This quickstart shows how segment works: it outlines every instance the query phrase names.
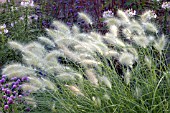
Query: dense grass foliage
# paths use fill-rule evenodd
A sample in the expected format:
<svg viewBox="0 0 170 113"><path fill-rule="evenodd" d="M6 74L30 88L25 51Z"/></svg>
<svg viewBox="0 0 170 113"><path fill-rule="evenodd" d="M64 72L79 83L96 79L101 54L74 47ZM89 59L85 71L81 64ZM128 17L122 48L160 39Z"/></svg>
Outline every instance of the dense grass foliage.
<svg viewBox="0 0 170 113"><path fill-rule="evenodd" d="M0 112L9 113L20 113L24 112L37 113L114 113L128 113L158 113L169 113L170 109L169 107L170 101L169 97L170 93L169 85L170 79L170 70L168 65L166 56L168 45L168 39L169 37L167 25L168 20L169 2L161 2L155 1L151 2L119 1L109 1L105 2L101 1L77 1L75 2L70 0L57 2L54 0L53 2L41 1L21 1L14 2L13 0L2 4L2 11L0 31L1 55L0 57L4 65L1 70L0 85ZM163 17L164 24L158 23L159 14L163 9L165 13ZM156 11L151 10L142 11L138 9L146 9L147 3ZM132 9L127 9L130 5ZM60 18L62 12L64 15ZM113 6L118 3L117 7ZM135 8L134 4L138 4ZM47 9L51 6L51 10ZM107 7L111 10L106 10ZM9 58L6 60L7 55ZM92 8L96 10L90 10Z"/></svg>

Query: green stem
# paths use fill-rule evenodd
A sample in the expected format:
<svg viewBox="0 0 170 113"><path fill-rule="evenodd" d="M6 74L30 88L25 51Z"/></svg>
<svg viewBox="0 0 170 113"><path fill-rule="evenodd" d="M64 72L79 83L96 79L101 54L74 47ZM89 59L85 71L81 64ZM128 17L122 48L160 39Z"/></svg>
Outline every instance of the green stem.
<svg viewBox="0 0 170 113"><path fill-rule="evenodd" d="M166 35L166 28L167 30L166 26L167 20L168 10L166 8L165 12L164 21L164 26L163 30Z"/></svg>
<svg viewBox="0 0 170 113"><path fill-rule="evenodd" d="M1 44L2 49L4 49L5 41L5 37L3 33L2 34L2 46Z"/></svg>
<svg viewBox="0 0 170 113"><path fill-rule="evenodd" d="M26 7L25 10L25 32L27 32L28 22L28 7Z"/></svg>

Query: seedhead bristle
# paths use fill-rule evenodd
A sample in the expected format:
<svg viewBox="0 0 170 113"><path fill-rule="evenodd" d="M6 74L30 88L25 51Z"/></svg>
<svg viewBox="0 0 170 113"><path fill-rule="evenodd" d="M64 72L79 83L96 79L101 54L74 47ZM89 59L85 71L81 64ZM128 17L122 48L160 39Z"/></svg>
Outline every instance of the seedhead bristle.
<svg viewBox="0 0 170 113"><path fill-rule="evenodd" d="M90 16L83 12L79 12L78 14L81 19L82 19L88 24L92 25L93 23L90 17Z"/></svg>

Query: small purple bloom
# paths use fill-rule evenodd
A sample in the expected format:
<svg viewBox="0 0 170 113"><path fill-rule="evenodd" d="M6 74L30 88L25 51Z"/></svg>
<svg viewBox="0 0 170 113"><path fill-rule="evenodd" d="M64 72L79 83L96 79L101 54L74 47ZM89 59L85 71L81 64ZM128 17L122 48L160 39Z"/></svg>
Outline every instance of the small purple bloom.
<svg viewBox="0 0 170 113"><path fill-rule="evenodd" d="M17 78L18 77L15 77L11 78L11 80L16 80Z"/></svg>
<svg viewBox="0 0 170 113"><path fill-rule="evenodd" d="M2 98L7 99L7 96L5 95L2 96L4 97Z"/></svg>
<svg viewBox="0 0 170 113"><path fill-rule="evenodd" d="M4 106L4 110L6 110L10 108L8 107L10 106L6 105Z"/></svg>
<svg viewBox="0 0 170 113"><path fill-rule="evenodd" d="M15 82L14 85L18 86L19 84L19 82Z"/></svg>
<svg viewBox="0 0 170 113"><path fill-rule="evenodd" d="M22 80L23 81L27 81L28 78L26 77L22 77L21 81Z"/></svg>
<svg viewBox="0 0 170 113"><path fill-rule="evenodd" d="M19 83L22 81L19 79L16 81Z"/></svg>
<svg viewBox="0 0 170 113"><path fill-rule="evenodd" d="M4 85L7 87L9 87L9 84Z"/></svg>
<svg viewBox="0 0 170 113"><path fill-rule="evenodd" d="M22 98L22 95L17 96L20 98Z"/></svg>
<svg viewBox="0 0 170 113"><path fill-rule="evenodd" d="M9 98L7 104L12 104L13 103L13 99L11 98Z"/></svg>
<svg viewBox="0 0 170 113"><path fill-rule="evenodd" d="M10 94L11 92L8 88L5 92L6 94Z"/></svg>
<svg viewBox="0 0 170 113"><path fill-rule="evenodd" d="M26 111L29 112L30 110L29 106L27 109L26 107Z"/></svg>
<svg viewBox="0 0 170 113"><path fill-rule="evenodd" d="M5 82L5 78L2 78L0 82L3 83Z"/></svg>
<svg viewBox="0 0 170 113"><path fill-rule="evenodd" d="M13 91L13 93L15 96L17 92L15 91Z"/></svg>
<svg viewBox="0 0 170 113"><path fill-rule="evenodd" d="M14 85L11 87L15 89L17 86L18 85Z"/></svg>
<svg viewBox="0 0 170 113"><path fill-rule="evenodd" d="M2 78L6 78L7 76L6 75L2 75Z"/></svg>

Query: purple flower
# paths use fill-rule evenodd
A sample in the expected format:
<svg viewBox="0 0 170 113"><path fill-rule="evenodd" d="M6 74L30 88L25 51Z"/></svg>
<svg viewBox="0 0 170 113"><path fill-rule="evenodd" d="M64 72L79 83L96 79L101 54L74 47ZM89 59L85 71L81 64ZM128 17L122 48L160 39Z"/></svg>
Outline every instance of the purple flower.
<svg viewBox="0 0 170 113"><path fill-rule="evenodd" d="M21 81L19 78L16 82L20 83Z"/></svg>
<svg viewBox="0 0 170 113"><path fill-rule="evenodd" d="M8 88L5 92L5 93L9 95L11 92Z"/></svg>
<svg viewBox="0 0 170 113"><path fill-rule="evenodd" d="M17 92L15 91L13 91L13 95L16 95Z"/></svg>
<svg viewBox="0 0 170 113"><path fill-rule="evenodd" d="M2 75L2 78L6 78L7 76L6 75Z"/></svg>
<svg viewBox="0 0 170 113"><path fill-rule="evenodd" d="M28 77L22 77L21 81L22 80L23 81L27 81L28 79Z"/></svg>
<svg viewBox="0 0 170 113"><path fill-rule="evenodd" d="M17 86L18 85L14 85L11 87L15 89Z"/></svg>
<svg viewBox="0 0 170 113"><path fill-rule="evenodd" d="M18 77L15 77L11 78L11 80L16 80L17 78Z"/></svg>
<svg viewBox="0 0 170 113"><path fill-rule="evenodd" d="M13 104L13 99L12 98L8 98L7 104Z"/></svg>
<svg viewBox="0 0 170 113"><path fill-rule="evenodd" d="M4 97L2 98L7 99L7 96L5 95L2 96Z"/></svg>
<svg viewBox="0 0 170 113"><path fill-rule="evenodd" d="M22 95L17 96L20 98L22 98Z"/></svg>
<svg viewBox="0 0 170 113"><path fill-rule="evenodd" d="M5 82L5 78L2 78L0 82L3 83Z"/></svg>
<svg viewBox="0 0 170 113"><path fill-rule="evenodd" d="M7 87L9 87L9 84L4 85Z"/></svg>
<svg viewBox="0 0 170 113"><path fill-rule="evenodd" d="M10 106L6 105L4 106L4 110L6 110L10 108L8 107Z"/></svg>
<svg viewBox="0 0 170 113"><path fill-rule="evenodd" d="M26 107L26 111L29 112L30 110L29 106L27 109Z"/></svg>
<svg viewBox="0 0 170 113"><path fill-rule="evenodd" d="M14 85L18 86L19 84L19 82L15 82Z"/></svg>

